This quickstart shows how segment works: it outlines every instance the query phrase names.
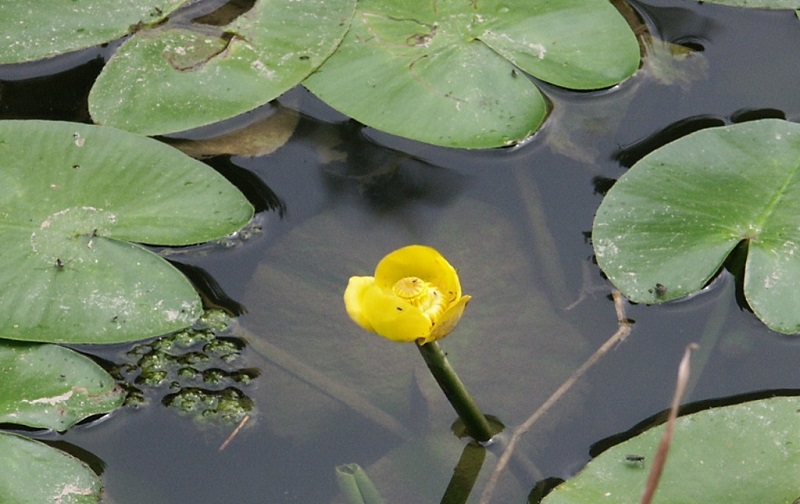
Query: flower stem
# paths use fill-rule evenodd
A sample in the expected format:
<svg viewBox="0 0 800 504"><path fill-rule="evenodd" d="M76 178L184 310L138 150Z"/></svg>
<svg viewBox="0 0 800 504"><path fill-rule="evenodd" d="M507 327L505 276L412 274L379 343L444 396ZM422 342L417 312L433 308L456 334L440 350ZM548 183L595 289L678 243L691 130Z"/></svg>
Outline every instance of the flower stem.
<svg viewBox="0 0 800 504"><path fill-rule="evenodd" d="M493 434L488 421L468 392L466 388L450 365L444 353L436 341L417 346L427 365L440 387L460 418L464 423L469 435L478 442L486 442L490 440Z"/></svg>
<svg viewBox="0 0 800 504"><path fill-rule="evenodd" d="M484 462L486 454L486 449L474 442L465 444L460 458L453 472L453 475L441 499L441 504L463 504L467 502Z"/></svg>

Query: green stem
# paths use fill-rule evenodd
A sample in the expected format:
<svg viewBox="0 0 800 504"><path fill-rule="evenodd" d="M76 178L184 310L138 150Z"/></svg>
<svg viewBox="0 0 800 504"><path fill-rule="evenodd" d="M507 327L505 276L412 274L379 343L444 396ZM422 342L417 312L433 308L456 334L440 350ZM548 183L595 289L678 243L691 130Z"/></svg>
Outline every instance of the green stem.
<svg viewBox="0 0 800 504"><path fill-rule="evenodd" d="M471 437L479 442L486 442L490 440L493 434L488 421L480 410L451 366L440 346L435 342L417 346L427 365L440 387L462 421Z"/></svg>
<svg viewBox="0 0 800 504"><path fill-rule="evenodd" d="M472 442L465 445L458 463L454 470L453 475L441 500L441 504L466 504L482 467L485 457L486 451L484 447Z"/></svg>

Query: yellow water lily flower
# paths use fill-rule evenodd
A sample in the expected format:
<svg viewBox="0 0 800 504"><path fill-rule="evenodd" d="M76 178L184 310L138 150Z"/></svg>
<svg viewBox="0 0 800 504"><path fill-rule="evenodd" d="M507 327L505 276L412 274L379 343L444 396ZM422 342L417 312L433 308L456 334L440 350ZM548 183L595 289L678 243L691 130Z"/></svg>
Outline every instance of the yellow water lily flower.
<svg viewBox="0 0 800 504"><path fill-rule="evenodd" d="M419 245L411 245L391 252L378 263L374 277L360 276L351 277L344 294L345 307L350 317L363 328L376 333L393 341L427 343L443 338L453 330L459 321L470 296L462 296L460 283L456 271L440 253L431 247Z"/></svg>

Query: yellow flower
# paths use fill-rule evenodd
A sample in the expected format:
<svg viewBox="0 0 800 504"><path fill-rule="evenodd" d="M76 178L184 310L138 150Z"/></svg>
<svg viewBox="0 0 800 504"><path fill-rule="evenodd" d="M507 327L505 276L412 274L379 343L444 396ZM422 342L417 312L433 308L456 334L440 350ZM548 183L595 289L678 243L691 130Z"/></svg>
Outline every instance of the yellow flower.
<svg viewBox="0 0 800 504"><path fill-rule="evenodd" d="M457 272L437 250L426 246L412 245L391 252L380 261L376 268L374 277L358 276L351 277L344 294L345 307L350 317L362 327L394 341L427 343L443 338L453 330L459 321L470 296L462 296Z"/></svg>

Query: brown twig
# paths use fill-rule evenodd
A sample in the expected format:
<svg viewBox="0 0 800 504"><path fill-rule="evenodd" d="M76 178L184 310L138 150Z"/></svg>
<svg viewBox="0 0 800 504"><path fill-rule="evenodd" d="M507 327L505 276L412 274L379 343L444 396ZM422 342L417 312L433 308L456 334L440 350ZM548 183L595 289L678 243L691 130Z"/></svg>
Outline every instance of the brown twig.
<svg viewBox="0 0 800 504"><path fill-rule="evenodd" d="M640 500L640 504L651 504L653 498L661 477L671 443L674 427L681 401L690 378L690 359L692 351L698 348L697 344L691 342L686 348L678 369L678 375L675 393L673 399L665 428L647 480L645 490Z"/></svg>
<svg viewBox="0 0 800 504"><path fill-rule="evenodd" d="M506 467L522 435L530 429L582 376L615 345L625 340L632 330L631 322L627 319L624 308L624 299L621 293L615 289L612 293L618 324L618 330L562 384L526 421L515 429L492 474L481 496L480 504L489 504L491 498L500 476Z"/></svg>
<svg viewBox="0 0 800 504"><path fill-rule="evenodd" d="M593 281L594 270L591 266L589 261L583 261L581 263L582 285L579 291L578 297L570 304L563 309L566 311L570 311L586 299L588 296L601 291L605 293L608 288L605 282L602 283Z"/></svg>
<svg viewBox="0 0 800 504"><path fill-rule="evenodd" d="M223 451L230 443L233 439L240 431L249 420L251 416L245 415L237 426L229 436L225 440L218 449L219 452Z"/></svg>

